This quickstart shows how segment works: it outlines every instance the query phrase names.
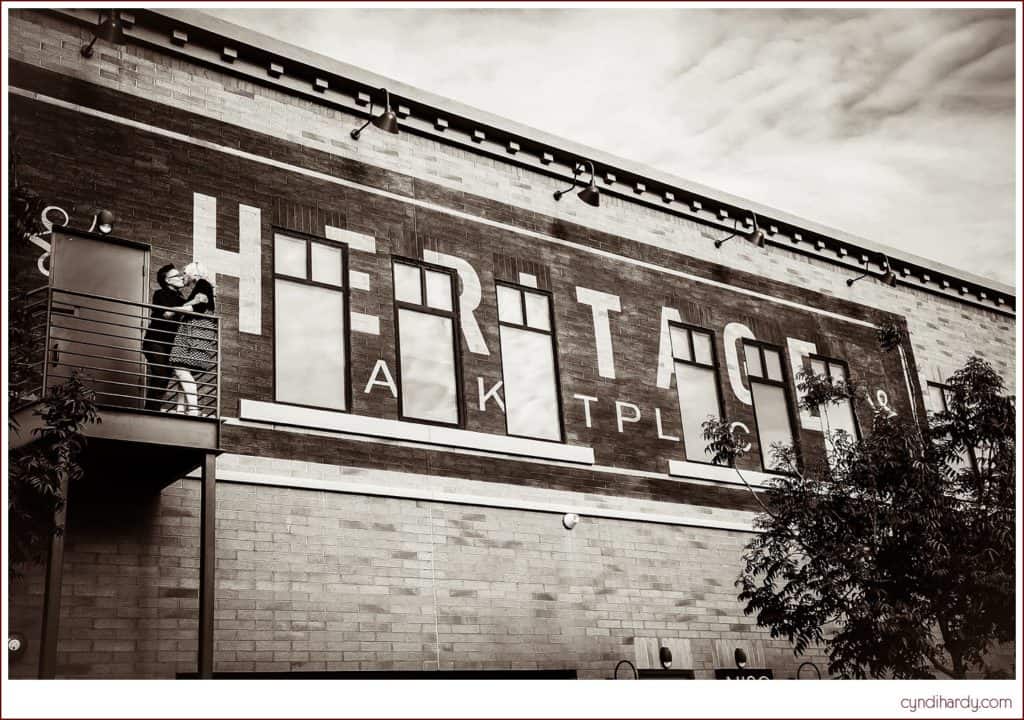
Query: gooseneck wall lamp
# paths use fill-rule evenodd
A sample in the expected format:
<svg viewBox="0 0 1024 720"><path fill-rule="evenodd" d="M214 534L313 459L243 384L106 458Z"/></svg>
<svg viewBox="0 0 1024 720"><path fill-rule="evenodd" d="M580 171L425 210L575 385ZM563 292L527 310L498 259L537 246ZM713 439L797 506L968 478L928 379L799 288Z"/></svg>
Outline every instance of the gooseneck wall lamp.
<svg viewBox="0 0 1024 720"><path fill-rule="evenodd" d="M389 93L385 87L379 90L384 94L385 106L384 112L380 115L375 117L372 115L373 111L373 101L371 97L370 112L371 117L360 127L351 131L350 135L354 140L358 140L362 131L371 123L378 128L392 134L397 134L399 131L397 115L393 111L390 104L390 98Z"/></svg>
<svg viewBox="0 0 1024 720"><path fill-rule="evenodd" d="M725 237L715 240L714 244L716 249L720 249L725 243L741 234L738 230ZM734 220L734 229L736 226L737 220Z"/></svg>
<svg viewBox="0 0 1024 720"><path fill-rule="evenodd" d="M895 287L897 283L897 278L896 274L892 269L888 257L883 254L882 269L882 275L876 276L881 282L890 287ZM855 278L850 278L845 281L849 288L856 282L866 277L875 276L869 269Z"/></svg>
<svg viewBox="0 0 1024 720"><path fill-rule="evenodd" d="M759 227L756 214L752 213L754 229L748 234L738 229L726 237L716 240L714 244L716 249L720 249L726 242L735 237L742 236L746 236L749 241L754 242L759 249L765 247L765 232ZM736 226L736 220L734 220L734 229Z"/></svg>
<svg viewBox="0 0 1024 720"><path fill-rule="evenodd" d="M83 57L91 58L93 54L93 46L98 38L116 44L124 44L125 40L123 23L119 10L101 10L92 40L87 45L82 47L80 52Z"/></svg>
<svg viewBox="0 0 1024 720"><path fill-rule="evenodd" d="M578 176L586 170L590 173L590 183L578 193L578 197L584 202L594 207L598 207L600 203L600 191L596 185L594 168L593 163L589 161L585 161L585 163L576 163L574 167L573 185L566 189L555 191L553 195L556 201L560 200L563 196L578 186Z"/></svg>

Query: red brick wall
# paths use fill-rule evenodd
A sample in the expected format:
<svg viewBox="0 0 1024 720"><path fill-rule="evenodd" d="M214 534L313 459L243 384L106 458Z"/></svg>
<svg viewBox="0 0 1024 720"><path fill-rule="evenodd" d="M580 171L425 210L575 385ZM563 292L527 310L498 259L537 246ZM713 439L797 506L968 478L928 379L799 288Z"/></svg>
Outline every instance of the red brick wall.
<svg viewBox="0 0 1024 720"><path fill-rule="evenodd" d="M380 336L351 333L351 377L354 413L397 419L397 403L385 388L362 392L379 358L396 373L390 256L422 257L427 249L462 257L477 270L483 297L475 316L491 354L473 354L463 340L463 398L469 430L504 434L504 420L492 402L487 413L478 410L478 377L488 388L501 379L494 280L518 281L518 272L531 269L553 294L567 442L595 447L597 463L636 471L665 473L668 460L683 457L680 443L659 439L653 409L660 408L664 432L678 437L680 424L675 389L655 387L662 306L677 309L684 320L715 330L725 415L755 428L752 408L737 401L726 374L722 331L729 322L743 322L761 339L784 347L789 337L816 343L819 353L849 360L852 376L873 390L884 389L894 410L910 414L906 386L898 356L879 353L873 329L657 271L650 265L688 273L799 304L877 323L901 317L806 291L769 278L719 266L476 197L454 193L405 176L331 158L278 141L33 70L15 62L15 81L83 101L165 128L189 128L192 135L356 181L574 243L569 247L256 163L21 98L13 99L22 181L61 207L111 207L119 217L117 233L153 244L152 272L166 261L187 262L192 256L193 192L217 198L217 236L222 250L238 251L238 205L260 208L262 225L262 331L259 336L238 332L239 281L228 275L218 275L218 311L223 319L222 414L237 417L239 398L273 401L273 282L271 273L273 227L284 227L323 235L325 224L375 237L377 253L350 252L350 268L370 275L371 293L353 291L352 309L380 317ZM591 307L576 301L577 286L619 295L622 311L610 315L616 379L598 377ZM615 400L633 403L641 408L642 420L616 432ZM319 441L308 460L335 459L345 444ZM802 431L800 441L808 458L821 456L821 433ZM591 409L593 427L586 428L583 403L574 394L601 398ZM646 267L593 255L588 247L646 263ZM761 469L755 433L751 436L754 451L740 466ZM243 452L250 451L244 432L231 431ZM260 441L261 453L274 454L273 442ZM860 421L869 424L870 409L863 407ZM493 478L491 469L466 477ZM40 279L29 264L28 276Z"/></svg>

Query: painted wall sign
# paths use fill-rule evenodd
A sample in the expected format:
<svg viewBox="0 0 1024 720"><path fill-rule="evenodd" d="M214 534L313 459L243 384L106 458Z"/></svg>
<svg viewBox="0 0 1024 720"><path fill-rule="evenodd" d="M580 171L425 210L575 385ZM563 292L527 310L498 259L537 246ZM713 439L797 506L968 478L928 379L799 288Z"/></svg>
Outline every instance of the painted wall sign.
<svg viewBox="0 0 1024 720"><path fill-rule="evenodd" d="M773 670L766 668L715 668L714 673L716 680L770 680L774 679Z"/></svg>
<svg viewBox="0 0 1024 720"><path fill-rule="evenodd" d="M821 420L812 411L797 412L796 374L817 354L848 361L852 377L868 387L873 407L902 414L909 405L899 358L878 354L872 323L892 317L751 275L680 265L682 255L606 235L591 241L590 233L566 224L556 232L541 221L517 229L515 212L500 203L475 198L472 213L454 209L441 189L420 197L400 197L349 179L339 183L319 174L297 173L284 161L273 167L192 144L183 155L178 139L147 137L147 152L177 154L174 178L197 178L195 187L181 181L155 188L161 179L135 173L132 156L113 158L103 172L120 179L114 208L133 208L119 219L118 234L152 244L162 261L199 260L215 271L228 355L223 369L222 406L225 416L236 416L241 398L275 403L274 236L278 230L304 232L347 247L346 307L351 358L345 367L354 415L399 419L399 401L412 371L398 357L392 257L412 258L454 270L460 428L477 432L506 435L514 412L509 362L530 353L502 345L524 339L499 327L496 287L499 282L539 290L550 298L552 328L539 347L555 355L558 423L563 443L595 448L597 463L663 473L669 460L691 459L697 439L686 436L671 331L674 323L701 327L714 345L713 375L723 415L744 438L750 451L741 468L762 470L762 430L743 345L753 339L779 348L792 424L804 452L823 445ZM93 203L70 178L55 178L46 192L57 201L45 211L44 231L31 240L33 274L45 273L49 233L54 225L83 222L65 209ZM73 128L67 142L85 157L98 150L90 119Z"/></svg>

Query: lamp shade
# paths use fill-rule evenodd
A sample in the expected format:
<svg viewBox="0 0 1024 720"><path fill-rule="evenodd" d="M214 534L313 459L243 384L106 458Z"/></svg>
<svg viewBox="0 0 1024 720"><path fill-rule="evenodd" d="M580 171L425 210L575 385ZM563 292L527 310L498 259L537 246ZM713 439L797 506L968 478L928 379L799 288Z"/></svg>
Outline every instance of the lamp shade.
<svg viewBox="0 0 1024 720"><path fill-rule="evenodd" d="M592 179L590 184L578 193L578 197L584 202L594 207L598 207L600 204L600 192Z"/></svg>
<svg viewBox="0 0 1024 720"><path fill-rule="evenodd" d="M125 39L123 22L119 11L115 10L101 10L99 21L96 30L96 37L115 44L125 44Z"/></svg>
<svg viewBox="0 0 1024 720"><path fill-rule="evenodd" d="M114 215L110 210L102 209L97 212L95 219L95 230L103 234L108 234L112 232L115 219Z"/></svg>
<svg viewBox="0 0 1024 720"><path fill-rule="evenodd" d="M398 122L396 114L389 108L380 115L373 118L371 122L378 128L392 134L397 134L399 130Z"/></svg>

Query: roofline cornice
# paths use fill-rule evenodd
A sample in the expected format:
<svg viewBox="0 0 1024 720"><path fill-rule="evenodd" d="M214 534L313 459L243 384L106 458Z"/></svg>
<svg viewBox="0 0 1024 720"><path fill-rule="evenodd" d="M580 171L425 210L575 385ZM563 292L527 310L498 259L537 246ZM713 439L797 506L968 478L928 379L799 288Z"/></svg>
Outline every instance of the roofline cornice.
<svg viewBox="0 0 1024 720"><path fill-rule="evenodd" d="M878 267L886 256L899 277L900 284L1005 314L1015 313L1016 288L808 220L533 128L276 39L192 9L163 9L155 10L121 10L126 16L126 35L136 43L203 64L219 67L221 71L363 117L368 116L370 91L387 87L404 130L570 182L576 161L585 159L593 161L604 193L730 232L738 219L748 228L755 212L759 226L768 232L767 243L848 268L853 273ZM95 22L94 10L46 10L87 25Z"/></svg>

